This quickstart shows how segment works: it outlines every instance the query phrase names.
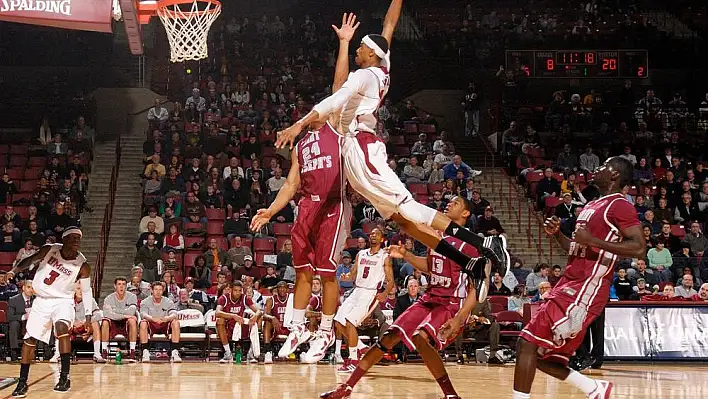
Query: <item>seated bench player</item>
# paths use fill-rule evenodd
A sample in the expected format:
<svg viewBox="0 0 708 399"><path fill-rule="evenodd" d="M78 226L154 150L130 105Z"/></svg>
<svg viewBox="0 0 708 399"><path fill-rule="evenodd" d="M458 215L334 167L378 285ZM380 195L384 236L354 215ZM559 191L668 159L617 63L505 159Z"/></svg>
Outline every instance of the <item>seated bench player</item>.
<svg viewBox="0 0 708 399"><path fill-rule="evenodd" d="M101 320L101 312L94 298L91 305L92 309L91 326L91 336L87 335L85 309L86 304L83 301L81 289L78 283L74 294L75 306L75 318L69 333L72 342L78 339L86 341L92 338L94 349L93 360L98 363L104 363L105 361L101 355L101 350L100 346L101 342L99 323ZM55 351L53 356L50 360L50 363L58 363L59 359L59 340L55 338Z"/></svg>
<svg viewBox="0 0 708 399"><path fill-rule="evenodd" d="M109 294L104 300L101 324L101 348L102 358L104 363L108 358L108 345L110 341L115 339L117 335L121 335L129 340L129 354L125 361L133 364L136 360L135 352L138 333L138 297L127 290L128 282L125 277L116 277L114 281L114 293Z"/></svg>
<svg viewBox="0 0 708 399"><path fill-rule="evenodd" d="M265 353L264 360L265 365L273 362L272 355L271 343L274 337L281 335L289 336L289 329L284 326L288 300L290 295L288 291L288 283L284 281L279 281L276 286L275 294L266 300L264 322L264 348Z"/></svg>
<svg viewBox="0 0 708 399"><path fill-rule="evenodd" d="M180 325L177 317L176 306L169 298L163 296L164 288L162 282L152 282L151 287L152 295L142 301L140 305L140 314L142 319L140 323L140 341L143 349L142 356L142 362L150 362L150 353L148 349L149 339L156 334L164 334L170 338L170 361L179 364L182 360L177 348L180 341Z"/></svg>
<svg viewBox="0 0 708 399"><path fill-rule="evenodd" d="M250 326L256 324L261 313L250 298L244 294L243 284L239 281L224 285L224 294L220 296L217 301L216 314L216 323L218 336L224 349L224 354L219 363L229 363L233 361L233 355L230 345L230 341L238 341L243 353L247 353L250 348ZM237 324L240 326L241 334L237 339L233 339L234 331ZM246 321L245 316L246 309L250 309L255 315Z"/></svg>

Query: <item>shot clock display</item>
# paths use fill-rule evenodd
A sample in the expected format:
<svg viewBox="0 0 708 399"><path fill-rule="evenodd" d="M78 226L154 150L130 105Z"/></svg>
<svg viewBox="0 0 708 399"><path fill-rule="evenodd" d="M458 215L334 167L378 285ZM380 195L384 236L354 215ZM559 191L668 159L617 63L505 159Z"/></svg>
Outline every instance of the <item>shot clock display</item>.
<svg viewBox="0 0 708 399"><path fill-rule="evenodd" d="M529 78L647 78L649 73L648 62L648 54L646 50L507 50L506 55L506 68L522 70Z"/></svg>

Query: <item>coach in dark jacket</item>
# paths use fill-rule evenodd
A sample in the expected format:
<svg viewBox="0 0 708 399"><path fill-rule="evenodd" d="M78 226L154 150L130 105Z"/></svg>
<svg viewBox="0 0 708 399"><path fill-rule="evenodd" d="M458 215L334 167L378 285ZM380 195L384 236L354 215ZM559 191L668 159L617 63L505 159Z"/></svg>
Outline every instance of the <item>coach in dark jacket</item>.
<svg viewBox="0 0 708 399"><path fill-rule="evenodd" d="M32 305L35 299L31 281L27 280L19 284L21 287L21 293L10 298L8 302L7 314L7 318L9 326L9 336L11 356L14 360L18 357L22 341L21 340L22 331L26 323L28 314L28 310Z"/></svg>
<svg viewBox="0 0 708 399"><path fill-rule="evenodd" d="M419 296L419 282L413 278L409 278L407 282L407 294L402 295L397 298L395 306L393 312L393 317L394 321L414 303L418 300Z"/></svg>

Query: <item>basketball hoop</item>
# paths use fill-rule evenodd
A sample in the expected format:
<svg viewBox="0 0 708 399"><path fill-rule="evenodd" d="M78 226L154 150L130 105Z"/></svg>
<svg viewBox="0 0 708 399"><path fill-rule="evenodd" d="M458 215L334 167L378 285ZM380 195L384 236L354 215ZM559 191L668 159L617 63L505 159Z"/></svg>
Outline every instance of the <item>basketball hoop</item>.
<svg viewBox="0 0 708 399"><path fill-rule="evenodd" d="M208 57L208 36L211 25L221 13L221 3L216 0L158 0L156 12L165 27L171 50L170 62L181 62L191 60L200 60Z"/></svg>

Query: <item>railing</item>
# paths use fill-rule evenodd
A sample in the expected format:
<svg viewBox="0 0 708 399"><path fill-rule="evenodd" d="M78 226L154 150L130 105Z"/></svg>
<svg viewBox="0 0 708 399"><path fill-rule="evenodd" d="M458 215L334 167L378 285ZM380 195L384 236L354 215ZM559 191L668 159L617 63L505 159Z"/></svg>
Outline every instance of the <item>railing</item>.
<svg viewBox="0 0 708 399"><path fill-rule="evenodd" d="M120 132L116 140L116 148L115 152L116 156L114 165L112 169L109 185L109 199L104 211L100 234L99 250L97 254L95 267L92 281L93 285L92 289L95 298L99 298L104 270L106 254L110 237L111 223L115 202L115 196L120 165L121 153L122 149Z"/></svg>

